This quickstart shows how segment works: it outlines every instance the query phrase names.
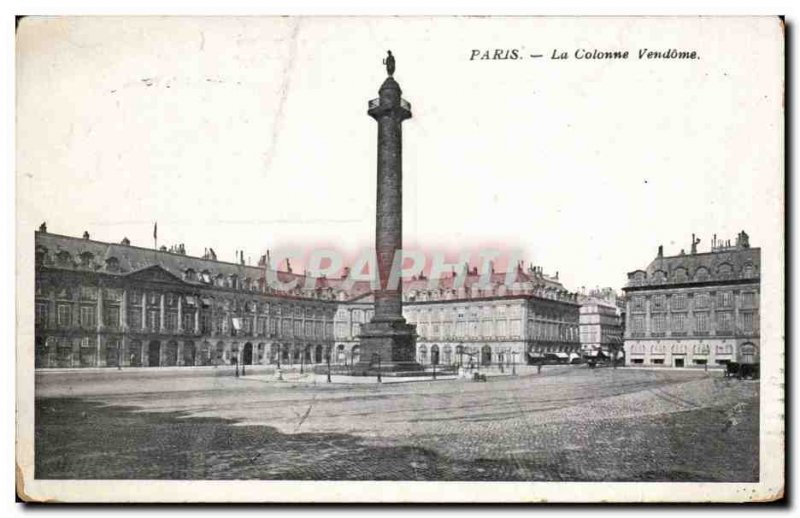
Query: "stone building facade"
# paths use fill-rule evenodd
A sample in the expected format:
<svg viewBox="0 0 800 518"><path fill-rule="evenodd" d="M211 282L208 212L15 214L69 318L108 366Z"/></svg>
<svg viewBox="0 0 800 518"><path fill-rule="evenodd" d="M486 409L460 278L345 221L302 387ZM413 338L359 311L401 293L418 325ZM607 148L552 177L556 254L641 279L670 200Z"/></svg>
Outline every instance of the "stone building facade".
<svg viewBox="0 0 800 518"><path fill-rule="evenodd" d="M580 305L580 338L582 353L587 356L595 356L599 352L609 357L616 354L618 350L622 348L623 340L623 323L622 318L623 310L619 307L618 298L612 289L607 288L602 290L593 290L586 295L579 296Z"/></svg>
<svg viewBox="0 0 800 518"><path fill-rule="evenodd" d="M627 297L625 343L626 364L680 367L714 365L719 366L729 362L758 363L760 354L759 312L760 302L760 249L750 247L748 235L742 230L734 242L713 240L710 252L697 253L697 241L693 235L691 252L665 257L661 246L657 256L646 269L629 272L627 285L624 289Z"/></svg>
<svg viewBox="0 0 800 518"><path fill-rule="evenodd" d="M327 363L352 365L360 359L359 335L361 326L372 318L374 302L369 286L359 282L343 290L343 279L309 279L289 271L272 271L283 282L298 281L298 288L288 293L272 291L265 282L267 269L272 268L265 256L257 266L218 261L210 250L202 258L187 256L181 247L169 251L135 247L125 240L119 244L59 235L40 231L36 233L35 302L36 367L41 368L172 366L204 366L218 364L309 365ZM422 365L492 364L529 363L549 353L568 355L579 351L577 296L566 291L556 278L544 275L539 268L518 269L512 285L506 286L504 273L492 274L488 287L480 287L478 271L466 272L464 285L456 289L453 277L442 278L432 290L428 279L420 276L403 284L404 318L417 326L416 357Z"/></svg>
<svg viewBox="0 0 800 518"><path fill-rule="evenodd" d="M135 247L128 243L114 244L37 232L36 237L35 315L36 367L173 366L210 365L237 361L241 364L294 363L321 363L333 345L333 319L336 309L334 289L317 285L288 294L270 293L265 282L266 261L260 267L222 262L209 257L195 258L179 253ZM282 282L303 278L288 272L278 272Z"/></svg>
<svg viewBox="0 0 800 518"><path fill-rule="evenodd" d="M531 267L526 271L519 267L511 287L506 287L506 272L494 273L487 287L480 287L480 275L474 269L466 273L463 287L456 288L455 275L440 279L432 290L428 279L422 276L403 283L403 316L417 329L416 359L422 366L476 366L528 364L550 357L567 359L580 351L577 295L564 289L557 279L543 274L540 269ZM367 295L359 299L340 303L335 320L335 338L338 363L347 363L360 354L358 334L361 325L371 318L372 304L371 297Z"/></svg>

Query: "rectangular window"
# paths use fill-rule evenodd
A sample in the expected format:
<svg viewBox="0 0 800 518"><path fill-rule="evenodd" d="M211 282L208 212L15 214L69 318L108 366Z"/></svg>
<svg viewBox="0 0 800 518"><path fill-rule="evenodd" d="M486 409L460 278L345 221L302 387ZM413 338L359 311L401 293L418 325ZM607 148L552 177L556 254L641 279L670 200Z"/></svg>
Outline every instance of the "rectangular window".
<svg viewBox="0 0 800 518"><path fill-rule="evenodd" d="M699 293L694 295L694 307L697 309L705 309L709 308L710 304L710 298L708 293Z"/></svg>
<svg viewBox="0 0 800 518"><path fill-rule="evenodd" d="M664 363L664 359L662 358L658 358L660 359L652 359L652 364L657 365L663 365Z"/></svg>
<svg viewBox="0 0 800 518"><path fill-rule="evenodd" d="M104 311L103 322L106 327L114 329L120 327L120 311L119 307L111 306L105 306Z"/></svg>
<svg viewBox="0 0 800 518"><path fill-rule="evenodd" d="M652 311L661 311L665 310L666 306L666 297L663 295L655 295L652 299Z"/></svg>
<svg viewBox="0 0 800 518"><path fill-rule="evenodd" d="M166 312L165 319L165 326L168 331L173 331L177 330L177 324L178 320L177 317L177 313L169 311L170 312Z"/></svg>
<svg viewBox="0 0 800 518"><path fill-rule="evenodd" d="M637 315L632 318L632 331L635 333L642 333L645 331L644 316L642 315Z"/></svg>
<svg viewBox="0 0 800 518"><path fill-rule="evenodd" d="M742 322L742 330L746 333L750 333L754 332L755 328L755 318L756 316L754 312L742 312L740 314Z"/></svg>
<svg viewBox="0 0 800 518"><path fill-rule="evenodd" d="M695 323L695 331L700 332L708 332L708 313L706 312L694 313Z"/></svg>
<svg viewBox="0 0 800 518"><path fill-rule="evenodd" d="M677 294L672 296L671 301L671 308L674 310L685 310L687 306L687 298L685 294Z"/></svg>
<svg viewBox="0 0 800 518"><path fill-rule="evenodd" d="M633 297L631 301L631 305L632 311L645 311L645 301L644 297L639 296L637 297Z"/></svg>
<svg viewBox="0 0 800 518"><path fill-rule="evenodd" d="M732 331L732 316L730 312L717 312L716 316L717 318L716 329L718 332L727 333Z"/></svg>
<svg viewBox="0 0 800 518"><path fill-rule="evenodd" d="M201 311L200 316L200 331L204 334L208 334L212 332L212 322L211 315L209 311Z"/></svg>
<svg viewBox="0 0 800 518"><path fill-rule="evenodd" d="M185 311L182 314L182 321L183 319L182 326L184 332L190 333L194 331L194 316L196 314L192 311L183 310Z"/></svg>
<svg viewBox="0 0 800 518"><path fill-rule="evenodd" d="M142 329L142 318L141 309L137 308L128 312L128 322L130 329L138 331Z"/></svg>
<svg viewBox="0 0 800 518"><path fill-rule="evenodd" d="M665 315L661 314L657 314L652 316L652 333L664 333L666 329L666 322Z"/></svg>
<svg viewBox="0 0 800 518"><path fill-rule="evenodd" d="M96 326L96 308L92 306L81 306L80 311L80 323L81 327L85 328L90 329Z"/></svg>
<svg viewBox="0 0 800 518"><path fill-rule="evenodd" d="M728 291L721 291L717 293L717 307L722 308L728 308L732 307L732 293Z"/></svg>
<svg viewBox="0 0 800 518"><path fill-rule="evenodd" d="M685 332L685 325L686 315L683 313L676 313L672 315L672 325L673 331L678 332Z"/></svg>
<svg viewBox="0 0 800 518"><path fill-rule="evenodd" d="M640 358L634 358L636 359L632 359L631 362L633 364L642 364L644 363L644 359Z"/></svg>
<svg viewBox="0 0 800 518"><path fill-rule="evenodd" d="M696 365L706 365L707 363L707 359L694 359L693 362Z"/></svg>
<svg viewBox="0 0 800 518"><path fill-rule="evenodd" d="M146 325L147 329L151 331L151 332L155 332L159 331L160 327L160 315L158 310L151 310L147 312L147 321Z"/></svg>
<svg viewBox="0 0 800 518"><path fill-rule="evenodd" d="M755 306L755 294L751 292L746 292L741 294L741 303L742 307L751 308Z"/></svg>
<svg viewBox="0 0 800 518"><path fill-rule="evenodd" d="M48 304L43 302L37 302L35 306L35 326L43 326L47 325L48 319Z"/></svg>

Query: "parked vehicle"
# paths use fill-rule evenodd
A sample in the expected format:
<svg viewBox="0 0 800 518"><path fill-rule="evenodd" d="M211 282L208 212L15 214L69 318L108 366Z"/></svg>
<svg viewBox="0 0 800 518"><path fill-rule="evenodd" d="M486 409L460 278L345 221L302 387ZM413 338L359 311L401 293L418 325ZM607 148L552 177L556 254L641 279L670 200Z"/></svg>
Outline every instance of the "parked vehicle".
<svg viewBox="0 0 800 518"><path fill-rule="evenodd" d="M760 371L760 363L745 363L745 364L734 362L728 362L726 365L725 377L735 377L739 379L759 379Z"/></svg>

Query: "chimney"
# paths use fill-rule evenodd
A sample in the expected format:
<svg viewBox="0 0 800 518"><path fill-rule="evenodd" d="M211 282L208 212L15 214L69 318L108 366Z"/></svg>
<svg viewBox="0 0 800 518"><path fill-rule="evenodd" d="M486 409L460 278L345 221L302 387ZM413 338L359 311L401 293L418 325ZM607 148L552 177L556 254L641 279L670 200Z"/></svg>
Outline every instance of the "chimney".
<svg viewBox="0 0 800 518"><path fill-rule="evenodd" d="M288 273L292 273L292 270L289 258L287 258L286 261L286 265L287 271Z"/></svg>
<svg viewBox="0 0 800 518"><path fill-rule="evenodd" d="M350 275L350 267L347 267L347 266L343 268L342 275L342 279L345 279L349 277Z"/></svg>
<svg viewBox="0 0 800 518"><path fill-rule="evenodd" d="M662 258L663 256L663 245L659 245L658 247L658 251L657 256L658 258Z"/></svg>
<svg viewBox="0 0 800 518"><path fill-rule="evenodd" d="M86 240L90 239L90 233L89 235L88 231L84 231L82 238Z"/></svg>
<svg viewBox="0 0 800 518"><path fill-rule="evenodd" d="M48 232L47 231L47 229L46 222L43 222L39 227L39 232L44 233Z"/></svg>
<svg viewBox="0 0 800 518"><path fill-rule="evenodd" d="M122 245L129 246L130 244L130 240L126 237L125 236L121 242Z"/></svg>

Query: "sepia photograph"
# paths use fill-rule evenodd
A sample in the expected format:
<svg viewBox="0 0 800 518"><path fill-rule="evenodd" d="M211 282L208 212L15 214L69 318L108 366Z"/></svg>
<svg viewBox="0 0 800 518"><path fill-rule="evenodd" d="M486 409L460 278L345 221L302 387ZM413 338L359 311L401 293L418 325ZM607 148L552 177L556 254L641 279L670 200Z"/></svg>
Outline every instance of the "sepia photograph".
<svg viewBox="0 0 800 518"><path fill-rule="evenodd" d="M16 324L16 495L27 502L495 502L760 502L782 499L784 488L784 253L784 21L781 17L225 16L37 16L18 16L15 36Z"/></svg>

